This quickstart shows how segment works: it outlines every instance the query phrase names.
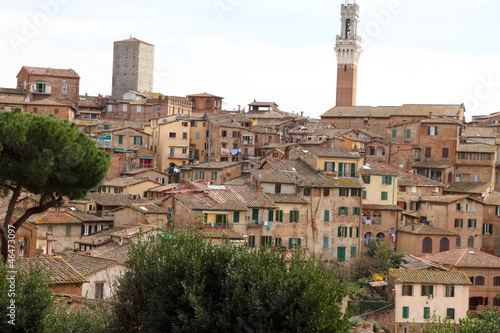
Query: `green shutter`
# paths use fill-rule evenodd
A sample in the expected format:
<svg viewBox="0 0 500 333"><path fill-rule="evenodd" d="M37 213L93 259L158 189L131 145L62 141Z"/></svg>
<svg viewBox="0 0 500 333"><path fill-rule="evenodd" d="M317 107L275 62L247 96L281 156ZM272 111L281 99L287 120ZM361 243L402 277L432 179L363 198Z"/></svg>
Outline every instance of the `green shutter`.
<svg viewBox="0 0 500 333"><path fill-rule="evenodd" d="M370 184L371 180L371 176L370 175L366 175L368 176L365 176L366 181L365 182L366 184Z"/></svg>
<svg viewBox="0 0 500 333"><path fill-rule="evenodd" d="M402 317L405 318L409 318L409 308L408 306L404 306L403 309Z"/></svg>
<svg viewBox="0 0 500 333"><path fill-rule="evenodd" d="M381 192L381 200L388 200L388 192Z"/></svg>
<svg viewBox="0 0 500 333"><path fill-rule="evenodd" d="M300 248L301 244L301 238L296 239L298 240L298 245Z"/></svg>
<svg viewBox="0 0 500 333"><path fill-rule="evenodd" d="M411 130L407 129L406 132L406 138L410 138L411 136Z"/></svg>
<svg viewBox="0 0 500 333"><path fill-rule="evenodd" d="M353 227L349 227L349 237L353 238L352 237L353 233Z"/></svg>
<svg viewBox="0 0 500 333"><path fill-rule="evenodd" d="M341 215L342 211L342 207L338 207L338 215Z"/></svg>
<svg viewBox="0 0 500 333"><path fill-rule="evenodd" d="M329 247L329 237L323 237L323 249L328 249Z"/></svg>
<svg viewBox="0 0 500 333"><path fill-rule="evenodd" d="M367 199L367 191L363 190L362 193L362 199Z"/></svg>
<svg viewBox="0 0 500 333"><path fill-rule="evenodd" d="M259 215L259 210L254 208L253 210L252 208L252 220L257 221L258 221Z"/></svg>
<svg viewBox="0 0 500 333"><path fill-rule="evenodd" d="M356 163L351 163L351 177L355 177L356 171Z"/></svg>
<svg viewBox="0 0 500 333"><path fill-rule="evenodd" d="M430 307L424 307L424 315L423 313L424 319L428 319L430 316Z"/></svg>
<svg viewBox="0 0 500 333"><path fill-rule="evenodd" d="M234 212L233 217L233 221L234 223L238 223L240 220L240 212Z"/></svg>
<svg viewBox="0 0 500 333"><path fill-rule="evenodd" d="M397 135L397 131L398 130L394 129L392 131L392 138L395 138Z"/></svg>
<svg viewBox="0 0 500 333"><path fill-rule="evenodd" d="M263 246L264 244L264 238L267 236L261 236L260 239L260 245Z"/></svg>
<svg viewBox="0 0 500 333"><path fill-rule="evenodd" d="M390 185L392 185L392 176L387 176L387 181L389 182L386 182Z"/></svg>
<svg viewBox="0 0 500 333"><path fill-rule="evenodd" d="M298 224L299 220L299 213L301 212L297 211L296 212L296 218L295 222L297 222Z"/></svg>
<svg viewBox="0 0 500 333"><path fill-rule="evenodd" d="M405 202L403 202L403 210L407 210L407 203Z"/></svg>
<svg viewBox="0 0 500 333"><path fill-rule="evenodd" d="M345 214L346 216L349 215L349 208L347 207L345 207Z"/></svg>
<svg viewBox="0 0 500 333"><path fill-rule="evenodd" d="M294 222L293 219L293 211L290 211L289 214L289 222Z"/></svg>
<svg viewBox="0 0 500 333"><path fill-rule="evenodd" d="M421 296L426 296L426 285L422 285L421 288Z"/></svg>
<svg viewBox="0 0 500 333"><path fill-rule="evenodd" d="M328 162L324 162L324 171L329 171L328 168Z"/></svg>
<svg viewBox="0 0 500 333"><path fill-rule="evenodd" d="M350 256L351 258L355 258L356 256L357 248L355 247L351 247Z"/></svg>
<svg viewBox="0 0 500 333"><path fill-rule="evenodd" d="M360 228L358 227L356 227L356 236L358 239L360 232Z"/></svg>
<svg viewBox="0 0 500 333"><path fill-rule="evenodd" d="M255 245L256 236L250 236L251 238L251 247L253 247L254 249Z"/></svg>
<svg viewBox="0 0 500 333"><path fill-rule="evenodd" d="M338 227L338 237L341 237L342 233L342 232L341 228L343 227Z"/></svg>
<svg viewBox="0 0 500 333"><path fill-rule="evenodd" d="M345 247L338 247L337 250L337 260L342 262L345 261Z"/></svg>
<svg viewBox="0 0 500 333"><path fill-rule="evenodd" d="M291 238L289 238L289 247L287 247L291 250L292 249L293 239Z"/></svg>
<svg viewBox="0 0 500 333"><path fill-rule="evenodd" d="M344 163L339 163L339 168L338 173L339 171L339 177L343 177L343 169Z"/></svg>
<svg viewBox="0 0 500 333"><path fill-rule="evenodd" d="M455 309L453 308L447 308L446 312L446 316L451 319L455 319Z"/></svg>
<svg viewBox="0 0 500 333"><path fill-rule="evenodd" d="M430 295L431 295L435 296L434 291L434 286L430 286Z"/></svg>
<svg viewBox="0 0 500 333"><path fill-rule="evenodd" d="M283 210L280 210L279 213L279 222L283 222Z"/></svg>
<svg viewBox="0 0 500 333"><path fill-rule="evenodd" d="M324 210L324 222L329 222L330 220L330 211L328 210Z"/></svg>
<svg viewBox="0 0 500 333"><path fill-rule="evenodd" d="M206 214L204 214L204 223L207 223L208 221L208 215Z"/></svg>
<svg viewBox="0 0 500 333"><path fill-rule="evenodd" d="M273 210L269 210L268 215L268 221L274 221L274 212Z"/></svg>
<svg viewBox="0 0 500 333"><path fill-rule="evenodd" d="M413 296L413 285L409 285L408 288L408 296Z"/></svg>
<svg viewBox="0 0 500 333"><path fill-rule="evenodd" d="M118 142L119 144L123 144L123 135L119 135L118 138Z"/></svg>

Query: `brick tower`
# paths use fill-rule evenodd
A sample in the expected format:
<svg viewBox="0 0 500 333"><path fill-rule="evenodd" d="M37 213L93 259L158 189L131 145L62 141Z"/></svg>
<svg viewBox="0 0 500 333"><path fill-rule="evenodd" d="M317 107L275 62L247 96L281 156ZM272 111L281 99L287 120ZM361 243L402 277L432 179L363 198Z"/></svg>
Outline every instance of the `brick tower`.
<svg viewBox="0 0 500 333"><path fill-rule="evenodd" d="M361 50L361 39L357 34L357 29L359 18L359 7L354 0L345 0L345 2L341 7L341 35L337 35L335 49L337 57L337 83L336 106L356 106L357 67Z"/></svg>

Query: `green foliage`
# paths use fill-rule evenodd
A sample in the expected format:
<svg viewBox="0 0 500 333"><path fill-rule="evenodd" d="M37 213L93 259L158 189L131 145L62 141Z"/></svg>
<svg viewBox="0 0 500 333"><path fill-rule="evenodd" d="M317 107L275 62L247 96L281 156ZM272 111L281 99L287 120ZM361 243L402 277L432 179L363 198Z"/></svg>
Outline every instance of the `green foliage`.
<svg viewBox="0 0 500 333"><path fill-rule="evenodd" d="M369 243L367 251L368 256L374 259L375 266L373 268L375 274L379 274L388 275L388 268L395 268L399 267L402 258L405 254L399 254L391 250L389 244L384 241L385 240L377 239Z"/></svg>
<svg viewBox="0 0 500 333"><path fill-rule="evenodd" d="M11 289L11 280L9 280L13 275L9 270L6 265L0 263L0 332L43 332L43 320L53 308L52 294L48 287L50 282L50 278L38 268L32 268L28 271L23 271L19 270L15 275L15 287ZM11 305L11 300L15 300L15 325L12 325L7 322L13 318L7 316L11 312L7 307Z"/></svg>
<svg viewBox="0 0 500 333"><path fill-rule="evenodd" d="M467 318L461 319L459 321L459 325L454 325L448 318L444 319L433 317L423 328L423 333L500 333L500 309L494 308L487 308L475 314L469 312Z"/></svg>
<svg viewBox="0 0 500 333"><path fill-rule="evenodd" d="M288 269L285 264L284 258L278 253L268 249L251 252L242 249L206 244L200 236L191 233L183 234L178 233L169 238L159 238L148 243L139 243L131 247L128 264L129 269L121 279L114 310L121 332L136 332L140 330L150 332L348 332L350 325L342 316L340 304L346 293L333 272L314 260L304 261L298 250Z"/></svg>
<svg viewBox="0 0 500 333"><path fill-rule="evenodd" d="M60 196L67 196L71 199L81 198L92 188L99 184L107 174L109 166L109 158L108 154L98 149L93 141L78 129L76 125L66 120L59 120L50 116L42 116L31 113L25 113L18 110L0 112L0 166L0 187L10 186L15 187L19 185L35 194L56 193Z"/></svg>
<svg viewBox="0 0 500 333"><path fill-rule="evenodd" d="M45 319L43 333L100 333L111 332L113 331L112 322L112 314L109 309L101 304L96 305L91 307L87 307L80 311L76 312L72 311L65 305L57 305L54 309Z"/></svg>

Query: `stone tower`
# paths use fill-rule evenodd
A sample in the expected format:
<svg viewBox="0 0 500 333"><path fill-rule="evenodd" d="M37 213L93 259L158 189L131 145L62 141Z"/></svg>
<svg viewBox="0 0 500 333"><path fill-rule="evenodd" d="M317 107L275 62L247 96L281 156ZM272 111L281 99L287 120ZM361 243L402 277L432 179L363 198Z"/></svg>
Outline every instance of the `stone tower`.
<svg viewBox="0 0 500 333"><path fill-rule="evenodd" d="M132 37L130 39L114 42L113 66L112 89L112 99L122 99L124 93L131 90L144 93L152 91L153 87L154 55L154 45L153 45Z"/></svg>
<svg viewBox="0 0 500 333"><path fill-rule="evenodd" d="M359 18L359 7L354 0L345 0L345 2L341 7L341 34L337 35L335 49L337 57L337 83L336 106L356 106L357 67L361 51L361 39L357 34L357 30Z"/></svg>

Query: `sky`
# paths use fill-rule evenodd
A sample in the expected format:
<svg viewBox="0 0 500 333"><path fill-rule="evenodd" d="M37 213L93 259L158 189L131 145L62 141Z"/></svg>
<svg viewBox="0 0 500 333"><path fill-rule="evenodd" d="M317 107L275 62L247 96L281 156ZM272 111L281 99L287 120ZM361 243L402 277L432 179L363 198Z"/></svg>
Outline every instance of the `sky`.
<svg viewBox="0 0 500 333"><path fill-rule="evenodd" d="M224 97L226 110L242 109L254 101L277 103L282 110L316 118L335 105L336 75L335 36L340 33L340 8L344 0L228 0L142 1L120 0L2 0L0 11L0 87L15 88L17 75L22 66L73 68L80 76L80 93L109 95L111 91L113 42L134 37L155 45L155 69L153 90L168 95L183 96L205 92ZM358 67L357 105L377 106L411 104L465 104L467 117L500 112L500 0L357 0L360 10L359 34L362 39L363 50Z"/></svg>

